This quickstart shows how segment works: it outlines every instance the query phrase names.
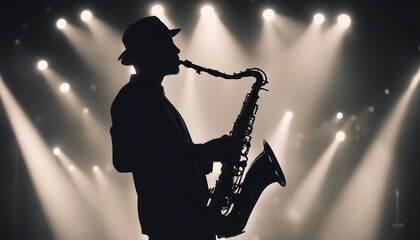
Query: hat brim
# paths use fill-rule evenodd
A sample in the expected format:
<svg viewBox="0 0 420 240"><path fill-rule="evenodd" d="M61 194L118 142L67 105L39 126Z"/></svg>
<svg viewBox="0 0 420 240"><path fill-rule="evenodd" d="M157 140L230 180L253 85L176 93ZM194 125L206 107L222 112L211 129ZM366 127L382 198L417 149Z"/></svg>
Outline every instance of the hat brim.
<svg viewBox="0 0 420 240"><path fill-rule="evenodd" d="M180 28L176 29L171 29L170 32L171 37L173 37L177 35L181 30Z"/></svg>
<svg viewBox="0 0 420 240"><path fill-rule="evenodd" d="M124 65L131 65L131 64L127 62L127 57L128 53L126 49L118 58L118 60L123 60L120 62ZM180 28L176 29L173 29L169 30L170 36L173 37L177 35L181 30Z"/></svg>

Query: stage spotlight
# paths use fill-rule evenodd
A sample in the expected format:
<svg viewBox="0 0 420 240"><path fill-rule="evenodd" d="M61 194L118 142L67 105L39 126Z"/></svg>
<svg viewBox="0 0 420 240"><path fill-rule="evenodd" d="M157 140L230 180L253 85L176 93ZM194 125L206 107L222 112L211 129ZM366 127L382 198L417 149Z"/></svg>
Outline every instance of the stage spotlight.
<svg viewBox="0 0 420 240"><path fill-rule="evenodd" d="M164 10L162 6L157 4L158 5L154 5L151 9L151 14L155 16L159 16L164 14Z"/></svg>
<svg viewBox="0 0 420 240"><path fill-rule="evenodd" d="M62 29L64 29L66 27L67 23L65 19L62 18L58 20L56 24L57 28Z"/></svg>
<svg viewBox="0 0 420 240"><path fill-rule="evenodd" d="M343 113L339 112L336 114L337 119L342 119L343 117Z"/></svg>
<svg viewBox="0 0 420 240"><path fill-rule="evenodd" d="M83 113L84 114L88 114L89 113L89 109L85 107L85 109L84 107L82 111Z"/></svg>
<svg viewBox="0 0 420 240"><path fill-rule="evenodd" d="M40 60L37 65L38 69L42 71L48 68L48 62L44 60Z"/></svg>
<svg viewBox="0 0 420 240"><path fill-rule="evenodd" d="M209 5L206 5L202 7L201 10L201 15L204 17L208 17L214 15L215 11L214 13L214 9L213 7Z"/></svg>
<svg viewBox="0 0 420 240"><path fill-rule="evenodd" d="M345 138L345 133L341 131L337 132L337 133L335 137L337 141L342 142Z"/></svg>
<svg viewBox="0 0 420 240"><path fill-rule="evenodd" d="M68 92L70 89L70 85L67 83L62 83L60 86L60 91L64 93Z"/></svg>
<svg viewBox="0 0 420 240"><path fill-rule="evenodd" d="M54 155L58 156L61 152L60 148L56 147L53 149L53 151Z"/></svg>
<svg viewBox="0 0 420 240"><path fill-rule="evenodd" d="M293 117L293 113L289 111L288 110L285 114L286 117L288 118L292 118Z"/></svg>
<svg viewBox="0 0 420 240"><path fill-rule="evenodd" d="M70 165L68 168L68 170L72 172L73 171L75 170L75 166L74 165Z"/></svg>
<svg viewBox="0 0 420 240"><path fill-rule="evenodd" d="M323 14L319 13L315 14L313 19L315 23L320 24L322 24L325 20L325 18Z"/></svg>
<svg viewBox="0 0 420 240"><path fill-rule="evenodd" d="M272 21L270 20L274 19L275 13L272 9L268 9L264 10L263 14L263 18L268 21Z"/></svg>
<svg viewBox="0 0 420 240"><path fill-rule="evenodd" d="M389 89L385 89L384 92L387 96L390 92L390 90Z"/></svg>
<svg viewBox="0 0 420 240"><path fill-rule="evenodd" d="M351 21L350 17L346 14L342 14L338 16L337 21L339 25L346 28L350 26L351 25Z"/></svg>
<svg viewBox="0 0 420 240"><path fill-rule="evenodd" d="M90 21L92 17L92 15L91 11L87 10L84 10L81 14L81 16L80 16L83 21L86 22Z"/></svg>
<svg viewBox="0 0 420 240"><path fill-rule="evenodd" d="M99 171L99 166L96 165L92 167L92 170L95 172Z"/></svg>

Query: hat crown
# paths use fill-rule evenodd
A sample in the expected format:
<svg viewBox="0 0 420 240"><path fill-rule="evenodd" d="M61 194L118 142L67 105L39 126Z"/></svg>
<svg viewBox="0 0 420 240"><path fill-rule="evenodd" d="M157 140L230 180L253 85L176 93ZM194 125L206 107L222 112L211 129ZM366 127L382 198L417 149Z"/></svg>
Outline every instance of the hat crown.
<svg viewBox="0 0 420 240"><path fill-rule="evenodd" d="M175 29L169 30L167 26L156 16L150 16L141 19L135 22L128 27L123 36L122 41L126 49L119 57L118 60L122 60L122 65L128 65L132 64L133 53L132 49L138 49L142 47L146 47L149 43L161 38L170 37L174 37L182 29Z"/></svg>
<svg viewBox="0 0 420 240"><path fill-rule="evenodd" d="M146 17L139 20L130 25L125 32L122 40L126 48L131 48L140 43L148 39L153 39L159 37L166 36L170 36L170 31L166 25L162 22L155 16L149 16L151 17Z"/></svg>

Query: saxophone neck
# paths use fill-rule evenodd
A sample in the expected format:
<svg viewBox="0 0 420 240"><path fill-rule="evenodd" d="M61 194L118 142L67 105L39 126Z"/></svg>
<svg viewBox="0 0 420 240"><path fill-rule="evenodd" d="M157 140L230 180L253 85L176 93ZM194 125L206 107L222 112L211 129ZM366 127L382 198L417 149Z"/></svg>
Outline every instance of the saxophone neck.
<svg viewBox="0 0 420 240"><path fill-rule="evenodd" d="M261 69L257 68L249 68L244 71L237 73L229 74L223 73L217 70L212 69L203 67L195 64L188 60L179 60L179 64L184 66L187 68L191 68L195 70L198 74L201 74L201 72L205 72L213 76L217 77L221 77L225 79L235 80L240 79L244 77L253 77L257 79L256 83L258 83L259 87L260 87L268 83L266 74Z"/></svg>

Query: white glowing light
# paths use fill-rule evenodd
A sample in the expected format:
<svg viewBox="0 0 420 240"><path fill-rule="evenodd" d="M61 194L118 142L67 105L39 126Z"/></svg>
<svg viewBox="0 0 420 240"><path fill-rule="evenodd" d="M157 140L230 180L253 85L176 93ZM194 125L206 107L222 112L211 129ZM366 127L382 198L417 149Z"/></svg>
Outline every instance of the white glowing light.
<svg viewBox="0 0 420 240"><path fill-rule="evenodd" d="M75 170L75 166L74 165L70 165L68 168L68 170L72 172L73 171Z"/></svg>
<svg viewBox="0 0 420 240"><path fill-rule="evenodd" d="M351 24L351 18L346 14L342 14L338 16L337 21L339 25L346 28L350 26Z"/></svg>
<svg viewBox="0 0 420 240"><path fill-rule="evenodd" d="M342 119L343 117L343 113L339 112L336 114L337 119Z"/></svg>
<svg viewBox="0 0 420 240"><path fill-rule="evenodd" d="M60 91L64 93L68 92L70 89L70 85L67 83L62 83L60 86Z"/></svg>
<svg viewBox="0 0 420 240"><path fill-rule="evenodd" d="M82 110L83 114L88 114L89 113L89 109L87 108L85 108Z"/></svg>
<svg viewBox="0 0 420 240"><path fill-rule="evenodd" d="M54 155L58 156L61 152L60 148L56 147L53 149L53 151Z"/></svg>
<svg viewBox="0 0 420 240"><path fill-rule="evenodd" d="M209 5L206 5L202 7L201 10L201 15L204 17L206 17L214 15L215 11L214 13L214 9L213 7Z"/></svg>
<svg viewBox="0 0 420 240"><path fill-rule="evenodd" d="M67 24L66 20L61 18L61 19L58 20L56 24L57 28L62 29L64 29L65 28Z"/></svg>
<svg viewBox="0 0 420 240"><path fill-rule="evenodd" d="M390 92L390 90L389 89L385 89L384 92L387 96Z"/></svg>
<svg viewBox="0 0 420 240"><path fill-rule="evenodd" d="M267 9L263 11L263 18L268 21L272 21L270 20L274 19L275 15L275 12L271 9Z"/></svg>
<svg viewBox="0 0 420 240"><path fill-rule="evenodd" d="M92 167L92 170L95 172L99 171L99 166L96 165Z"/></svg>
<svg viewBox="0 0 420 240"><path fill-rule="evenodd" d="M80 16L83 21L87 22L91 20L92 16L92 15L91 11L87 10L84 10L81 14Z"/></svg>
<svg viewBox="0 0 420 240"><path fill-rule="evenodd" d="M132 66L131 65L129 69L131 75L132 74L136 74L136 72L135 68Z"/></svg>
<svg viewBox="0 0 420 240"><path fill-rule="evenodd" d="M313 19L315 23L320 24L322 24L325 20L325 18L323 14L319 13L315 14Z"/></svg>
<svg viewBox="0 0 420 240"><path fill-rule="evenodd" d="M372 113L373 111L374 113L375 109L373 106L369 106L368 109L368 111Z"/></svg>
<svg viewBox="0 0 420 240"><path fill-rule="evenodd" d="M152 15L156 16L160 16L164 14L164 10L162 6L157 4L158 5L154 5L151 9L151 11Z"/></svg>
<svg viewBox="0 0 420 240"><path fill-rule="evenodd" d="M37 65L38 69L42 71L48 68L48 62L44 60L40 60Z"/></svg>
<svg viewBox="0 0 420 240"><path fill-rule="evenodd" d="M293 117L293 113L289 111L288 110L285 114L286 117L288 118L292 118Z"/></svg>
<svg viewBox="0 0 420 240"><path fill-rule="evenodd" d="M345 133L341 131L337 132L337 133L335 137L337 141L342 142L345 138Z"/></svg>

